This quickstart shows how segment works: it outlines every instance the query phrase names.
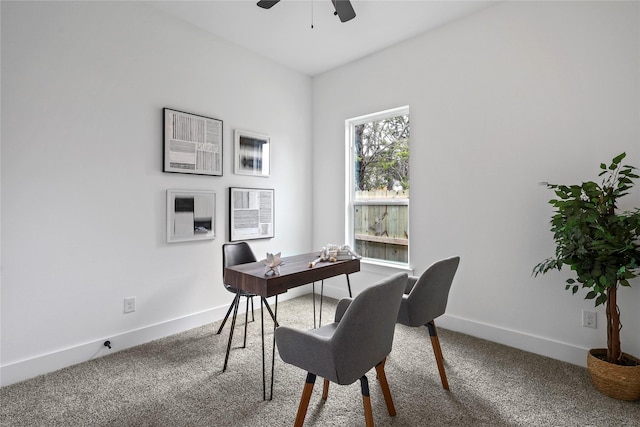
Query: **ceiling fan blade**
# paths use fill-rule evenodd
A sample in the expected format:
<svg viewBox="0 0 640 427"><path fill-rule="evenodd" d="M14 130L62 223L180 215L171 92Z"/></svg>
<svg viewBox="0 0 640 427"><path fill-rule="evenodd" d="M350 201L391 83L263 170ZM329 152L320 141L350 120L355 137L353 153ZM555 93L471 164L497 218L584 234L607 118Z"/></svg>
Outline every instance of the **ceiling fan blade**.
<svg viewBox="0 0 640 427"><path fill-rule="evenodd" d="M335 8L336 13L342 22L346 22L354 18L355 18L356 14L349 0L331 0Z"/></svg>
<svg viewBox="0 0 640 427"><path fill-rule="evenodd" d="M269 9L281 0L259 0L257 4L258 6L267 9Z"/></svg>

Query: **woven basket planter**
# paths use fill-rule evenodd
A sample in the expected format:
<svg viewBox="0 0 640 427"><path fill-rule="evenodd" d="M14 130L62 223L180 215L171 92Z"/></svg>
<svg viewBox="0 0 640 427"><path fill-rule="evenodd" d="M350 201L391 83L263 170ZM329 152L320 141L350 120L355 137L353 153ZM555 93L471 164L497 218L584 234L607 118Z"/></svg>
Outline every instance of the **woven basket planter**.
<svg viewBox="0 0 640 427"><path fill-rule="evenodd" d="M640 399L640 359L630 355L623 353L623 358L636 362L636 366L623 366L607 362L597 356L606 356L607 349L591 349L588 354L588 370L592 380L597 389L602 393L610 397L621 400L630 401L634 401Z"/></svg>

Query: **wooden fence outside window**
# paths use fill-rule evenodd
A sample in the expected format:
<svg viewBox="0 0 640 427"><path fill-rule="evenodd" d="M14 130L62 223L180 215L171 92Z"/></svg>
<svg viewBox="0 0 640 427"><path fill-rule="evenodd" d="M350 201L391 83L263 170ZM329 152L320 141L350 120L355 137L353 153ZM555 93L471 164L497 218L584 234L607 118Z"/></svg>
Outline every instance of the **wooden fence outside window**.
<svg viewBox="0 0 640 427"><path fill-rule="evenodd" d="M355 251L366 258L370 258L404 263L408 263L409 235L409 191L378 190L367 192L357 191L354 206L354 229Z"/></svg>

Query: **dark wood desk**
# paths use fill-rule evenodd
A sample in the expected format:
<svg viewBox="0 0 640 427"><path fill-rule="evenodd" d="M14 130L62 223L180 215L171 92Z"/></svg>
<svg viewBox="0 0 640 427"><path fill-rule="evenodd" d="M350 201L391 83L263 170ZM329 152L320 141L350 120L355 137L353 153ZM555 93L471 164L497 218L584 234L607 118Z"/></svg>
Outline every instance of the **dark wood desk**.
<svg viewBox="0 0 640 427"><path fill-rule="evenodd" d="M317 259L319 255L317 252L293 256L283 258L285 264L280 267L280 275L265 275L265 265L261 262L248 263L225 268L224 277L235 287L266 298L287 292L289 289L343 274L351 274L360 270L360 260L356 259L344 261L328 262L320 262L313 267L309 267L309 263Z"/></svg>
<svg viewBox="0 0 640 427"><path fill-rule="evenodd" d="M262 348L263 368L263 399L266 400L265 350L263 309L265 298L275 296L274 317L277 320L277 307L278 295L286 292L290 289L307 284L344 274L347 276L347 282L351 293L348 275L360 271L360 259L331 262L320 262L309 268L309 263L315 260L320 256L317 252L282 258L284 264L280 266L280 275L265 275L265 265L261 262L242 264L224 268L224 276L229 284L238 289L252 293L261 297ZM275 332L274 334L272 353L270 400L273 394L273 379L275 352ZM277 325L274 321L274 333ZM230 333L229 345L231 344L231 335Z"/></svg>

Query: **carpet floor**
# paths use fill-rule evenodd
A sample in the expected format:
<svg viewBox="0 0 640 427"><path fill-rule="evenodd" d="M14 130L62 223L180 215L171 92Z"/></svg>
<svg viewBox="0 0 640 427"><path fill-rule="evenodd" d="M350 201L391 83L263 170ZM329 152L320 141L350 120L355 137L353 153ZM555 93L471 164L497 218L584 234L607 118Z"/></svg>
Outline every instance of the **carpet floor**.
<svg viewBox="0 0 640 427"><path fill-rule="evenodd" d="M0 388L0 426L289 426L293 424L306 375L302 370L282 362L276 353L273 400L263 402L260 313L257 309L255 321L248 324L247 348L242 348L244 316L238 318L228 368L222 372L230 321L220 335L215 334L220 321L12 385ZM393 349L386 362L386 372L397 413L395 417L389 416L373 369L369 374L374 421L379 426L640 426L640 402L617 401L600 394L592 385L586 369L444 329L439 329L450 390L442 388L427 329L397 325ZM359 382L346 386L331 385L327 402L321 400L322 380L317 379L304 425L329 426L364 426L364 416ZM281 324L307 329L313 326L311 295L279 303L278 319ZM323 324L332 319L336 301L326 298L323 309ZM265 311L267 350L271 348L274 325Z"/></svg>

